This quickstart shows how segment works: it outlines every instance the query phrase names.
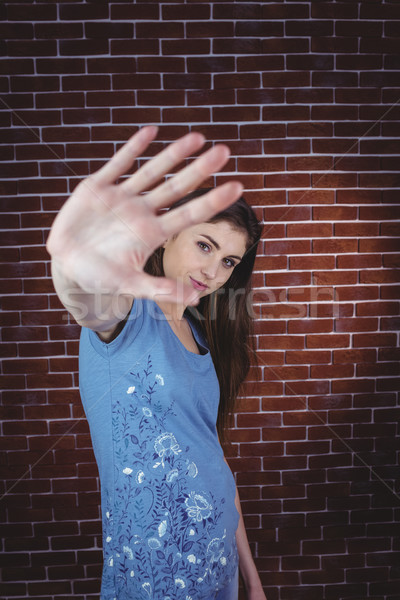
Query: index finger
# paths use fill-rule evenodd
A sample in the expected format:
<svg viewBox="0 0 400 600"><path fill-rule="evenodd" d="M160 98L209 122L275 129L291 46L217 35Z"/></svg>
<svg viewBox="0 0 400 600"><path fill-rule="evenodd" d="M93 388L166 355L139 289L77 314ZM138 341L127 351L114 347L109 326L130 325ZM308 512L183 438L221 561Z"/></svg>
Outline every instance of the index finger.
<svg viewBox="0 0 400 600"><path fill-rule="evenodd" d="M129 170L137 157L141 155L142 153L156 136L159 128L155 126L146 126L141 129L132 136L113 156L108 162L91 176L93 180L95 180L100 184L112 184Z"/></svg>
<svg viewBox="0 0 400 600"><path fill-rule="evenodd" d="M158 217L162 229L163 235L167 238L195 224L205 222L209 220L216 214L222 211L235 202L240 196L243 190L243 185L237 181L232 181L224 184L199 197L165 213Z"/></svg>

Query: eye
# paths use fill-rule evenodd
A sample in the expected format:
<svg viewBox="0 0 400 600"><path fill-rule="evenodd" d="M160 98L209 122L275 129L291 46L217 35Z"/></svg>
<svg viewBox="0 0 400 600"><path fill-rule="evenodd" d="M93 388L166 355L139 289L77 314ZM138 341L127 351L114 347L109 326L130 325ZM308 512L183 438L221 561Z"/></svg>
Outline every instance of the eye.
<svg viewBox="0 0 400 600"><path fill-rule="evenodd" d="M210 245L202 241L198 241L197 244L199 248L205 252L209 252L211 248L210 249Z"/></svg>
<svg viewBox="0 0 400 600"><path fill-rule="evenodd" d="M230 269L235 267L236 265L236 263L230 259L229 258L225 258L224 260L223 258L223 263L226 268Z"/></svg>

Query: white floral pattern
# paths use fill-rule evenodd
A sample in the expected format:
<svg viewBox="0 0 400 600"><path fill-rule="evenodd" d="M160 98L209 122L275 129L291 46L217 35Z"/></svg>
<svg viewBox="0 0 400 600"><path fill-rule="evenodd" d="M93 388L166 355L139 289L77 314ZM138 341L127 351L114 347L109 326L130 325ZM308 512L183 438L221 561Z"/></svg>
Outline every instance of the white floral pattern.
<svg viewBox="0 0 400 600"><path fill-rule="evenodd" d="M117 400L114 405L112 418L114 443L115 487L113 505L108 498L103 527L103 534L109 548L103 573L103 588L115 591L103 600L117 596L118 600L140 600L155 599L185 600L210 596L223 584L229 582L237 567L237 552L234 538L228 541L218 525L223 515L225 497L214 498L210 492L201 488L208 476L201 478L190 447L180 444L178 435L166 428L166 415L174 415L173 400L166 406L158 399L158 390L166 384L162 374L152 375L152 361L150 355L143 373L132 373L132 381L124 400Z"/></svg>
<svg viewBox="0 0 400 600"><path fill-rule="evenodd" d="M185 500L186 510L189 516L196 521L199 522L209 518L213 509L212 505L208 502L206 498L200 494L191 491L189 495Z"/></svg>

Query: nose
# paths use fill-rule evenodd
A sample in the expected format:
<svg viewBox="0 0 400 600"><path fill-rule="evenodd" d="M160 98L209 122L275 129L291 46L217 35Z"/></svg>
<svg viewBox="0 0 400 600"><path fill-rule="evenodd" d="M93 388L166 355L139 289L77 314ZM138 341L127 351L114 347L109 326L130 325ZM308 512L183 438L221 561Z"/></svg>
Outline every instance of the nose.
<svg viewBox="0 0 400 600"><path fill-rule="evenodd" d="M208 260L204 266L203 264L202 272L205 276L207 279L211 280L216 278L217 276L219 265L219 261L215 260Z"/></svg>

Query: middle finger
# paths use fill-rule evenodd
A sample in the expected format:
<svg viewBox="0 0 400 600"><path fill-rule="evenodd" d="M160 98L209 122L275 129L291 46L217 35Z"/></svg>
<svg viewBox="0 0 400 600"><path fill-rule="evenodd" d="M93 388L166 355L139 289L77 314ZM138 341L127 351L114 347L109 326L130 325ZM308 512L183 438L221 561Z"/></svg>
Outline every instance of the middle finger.
<svg viewBox="0 0 400 600"><path fill-rule="evenodd" d="M228 147L219 143L218 145L210 149L165 182L150 192L146 197L146 203L155 209L160 209L169 206L175 201L181 198L187 193L195 189L206 179L215 172L220 170L226 163L230 155L230 151Z"/></svg>
<svg viewBox="0 0 400 600"><path fill-rule="evenodd" d="M205 139L203 135L197 132L191 132L168 146L154 157L150 159L135 173L120 185L130 194L138 194L149 189L187 157L197 152L205 144Z"/></svg>

